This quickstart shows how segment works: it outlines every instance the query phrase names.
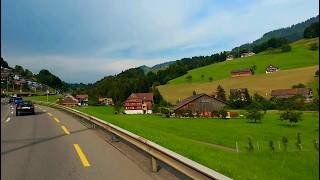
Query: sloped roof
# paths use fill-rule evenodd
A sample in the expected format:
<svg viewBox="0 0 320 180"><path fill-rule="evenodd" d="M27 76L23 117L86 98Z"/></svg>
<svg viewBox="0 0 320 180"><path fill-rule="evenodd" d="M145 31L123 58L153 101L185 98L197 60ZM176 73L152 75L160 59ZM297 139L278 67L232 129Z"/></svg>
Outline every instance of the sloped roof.
<svg viewBox="0 0 320 180"><path fill-rule="evenodd" d="M142 100L153 101L153 93L132 93L128 98L128 99L137 98L141 99Z"/></svg>
<svg viewBox="0 0 320 180"><path fill-rule="evenodd" d="M231 73L243 73L246 72L244 73L249 72L251 73L252 72L250 68L246 68L244 69L236 70L232 70Z"/></svg>
<svg viewBox="0 0 320 180"><path fill-rule="evenodd" d="M202 94L197 94L189 97L181 101L177 104L175 105L177 106L173 107L173 110L176 110L185 105L203 96L208 96L214 99L223 103L226 103L218 99L208 95L204 93L200 93Z"/></svg>
<svg viewBox="0 0 320 180"><path fill-rule="evenodd" d="M271 92L271 96L279 96L296 95L309 95L309 94L311 90L310 88L293 88L291 89L280 89L272 90Z"/></svg>
<svg viewBox="0 0 320 180"><path fill-rule="evenodd" d="M75 98L80 99L87 99L88 97L88 95L86 94L80 94L75 96L77 97Z"/></svg>

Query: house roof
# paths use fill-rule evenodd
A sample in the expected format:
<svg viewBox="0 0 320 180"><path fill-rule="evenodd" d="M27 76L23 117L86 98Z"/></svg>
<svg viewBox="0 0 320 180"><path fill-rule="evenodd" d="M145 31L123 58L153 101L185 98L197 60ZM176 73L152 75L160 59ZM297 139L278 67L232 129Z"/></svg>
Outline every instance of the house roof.
<svg viewBox="0 0 320 180"><path fill-rule="evenodd" d="M128 101L130 99L138 98L142 100L153 101L153 93L133 93L128 97Z"/></svg>
<svg viewBox="0 0 320 180"><path fill-rule="evenodd" d="M175 105L177 106L173 107L173 110L176 110L189 103L203 96L208 96L218 101L225 103L225 102L222 101L218 99L208 95L204 93L200 93L202 94L197 94L189 97L181 101L177 104Z"/></svg>
<svg viewBox="0 0 320 180"><path fill-rule="evenodd" d="M245 68L247 69L233 70L232 69L231 73L245 73L249 72L252 73L251 69L249 68Z"/></svg>
<svg viewBox="0 0 320 180"><path fill-rule="evenodd" d="M248 89L246 88L239 88L235 89L230 89L230 94L231 94L238 92L243 93Z"/></svg>
<svg viewBox="0 0 320 180"><path fill-rule="evenodd" d="M293 88L291 89L280 89L272 90L271 92L271 96L279 96L296 95L309 95L309 94L311 90L310 88Z"/></svg>
<svg viewBox="0 0 320 180"><path fill-rule="evenodd" d="M87 99L88 97L88 95L86 94L80 94L75 96L77 97L75 98L80 99Z"/></svg>
<svg viewBox="0 0 320 180"><path fill-rule="evenodd" d="M65 95L63 99L64 104L65 103L74 102L78 102L78 100L71 95Z"/></svg>

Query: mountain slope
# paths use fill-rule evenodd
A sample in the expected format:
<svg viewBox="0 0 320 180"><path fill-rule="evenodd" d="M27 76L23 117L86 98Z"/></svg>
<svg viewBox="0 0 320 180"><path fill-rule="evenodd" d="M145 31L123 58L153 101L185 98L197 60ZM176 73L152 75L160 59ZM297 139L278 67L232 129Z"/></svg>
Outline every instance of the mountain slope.
<svg viewBox="0 0 320 180"><path fill-rule="evenodd" d="M194 89L198 93L204 92L209 94L213 92L220 83L225 89L228 94L230 88L241 88L248 87L251 94L255 92L267 97L271 89L282 88L289 88L293 85L299 83L310 84L314 79L313 75L318 67L319 50L315 51L308 50L311 43L315 43L319 44L319 38L314 38L312 39L304 39L291 44L292 48L292 52L280 53L264 52L251 57L244 58L240 58L230 61L226 61L191 70L185 75L172 80L166 85L159 86L159 91L165 99L172 103L176 103L177 100L185 98L191 95ZM230 78L230 70L245 68L253 65L256 65L256 75L248 77ZM279 72L271 74L265 74L265 67L270 64L275 65L281 69ZM192 76L192 80L191 82L186 79L187 76ZM208 77L213 77L213 82L209 81ZM202 79L201 75L205 75Z"/></svg>

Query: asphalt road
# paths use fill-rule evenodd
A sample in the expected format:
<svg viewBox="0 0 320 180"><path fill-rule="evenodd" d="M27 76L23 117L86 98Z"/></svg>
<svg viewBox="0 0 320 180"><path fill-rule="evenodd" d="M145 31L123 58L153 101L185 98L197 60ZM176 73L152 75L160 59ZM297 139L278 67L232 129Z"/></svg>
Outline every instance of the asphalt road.
<svg viewBox="0 0 320 180"><path fill-rule="evenodd" d="M75 119L70 115L52 108L36 105L36 115L31 115L15 116L15 111L14 106L1 102L1 180L39 180L49 180L53 179L62 180L80 180L84 179L88 180L111 179L119 180L134 179L140 180L149 179L167 179L145 170L113 146L108 143L98 135L96 131L88 128Z"/></svg>

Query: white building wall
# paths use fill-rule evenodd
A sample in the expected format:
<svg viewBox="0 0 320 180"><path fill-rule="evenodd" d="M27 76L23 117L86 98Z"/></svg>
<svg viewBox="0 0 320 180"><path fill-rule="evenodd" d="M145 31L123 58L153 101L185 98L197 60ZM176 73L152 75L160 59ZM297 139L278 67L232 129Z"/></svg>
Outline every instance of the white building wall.
<svg viewBox="0 0 320 180"><path fill-rule="evenodd" d="M143 110L125 110L125 112L124 110L125 114L143 114Z"/></svg>

